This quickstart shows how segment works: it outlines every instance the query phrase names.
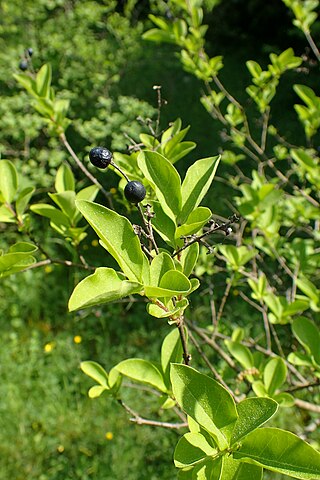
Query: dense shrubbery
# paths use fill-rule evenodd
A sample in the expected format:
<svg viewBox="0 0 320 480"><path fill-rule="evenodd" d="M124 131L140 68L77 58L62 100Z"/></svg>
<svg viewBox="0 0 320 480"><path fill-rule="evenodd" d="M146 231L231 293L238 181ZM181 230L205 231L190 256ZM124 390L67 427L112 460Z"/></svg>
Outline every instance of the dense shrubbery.
<svg viewBox="0 0 320 480"><path fill-rule="evenodd" d="M11 392L4 407L7 419L13 418L26 397L30 400L25 419L11 427L4 425L8 434L0 443L8 450L19 428L24 456L12 457L3 467L8 477L18 464L24 478L137 478L172 479L171 456L178 438L173 430L186 428L187 413L190 432L179 440L174 456L180 479L210 479L262 478L262 466L271 479L268 469L298 478L320 478L319 455L300 439L279 428L294 432L319 449L319 281L319 198L320 176L318 151L319 99L301 75L313 62L306 63L290 48L270 54L268 66L251 61L246 62L252 83L237 97L223 82L223 58L217 50L213 58L207 52L202 7L212 8L217 2L173 0L169 2L152 2L154 28L148 30L135 14L135 2L128 2L120 14L118 3L79 2L25 3L25 21L31 28L35 52L31 55L15 43L21 2L3 2L2 8L10 22L2 22L2 33L11 40L0 61L15 62L15 78L22 90L7 76L1 79L4 85L1 145L4 159L0 161L0 227L2 231L0 266L4 312L12 325L4 327L9 342L3 353L6 379L3 387ZM153 49L139 39L144 28L144 40L172 44L184 69L204 85L201 103L214 120L213 132L221 125L220 139L215 138L217 156L186 163L182 160L196 148L179 118L168 128L160 122L163 103L160 86L153 87L158 97L158 110L121 92L120 74L142 59L143 49ZM315 25L317 1L283 0L318 61L320 55L310 31ZM287 129L273 105L285 74L293 80L289 118L294 130ZM105 176L87 163L86 151L99 144L117 149ZM144 425L130 434L110 448L120 408L124 409L133 422ZM127 202L123 192L129 179L145 184L147 197L138 207ZM85 384L78 370L79 360L92 359L81 363L83 371L97 382L89 391L91 398L103 395L107 418L96 400L94 408L83 395ZM150 427L167 427L171 433L162 432L160 446L150 430L149 447L141 440ZM26 56L28 71L17 74L18 50ZM103 247L111 254L106 257L84 219L93 227ZM222 182L212 195L209 189L215 176ZM68 17L70 29L56 28ZM73 289L68 310L80 312L67 316L66 304ZM29 431L33 442L24 443L24 432ZM199 205L205 194L211 209ZM276 428L259 428L279 410L268 425ZM40 29L50 9L50 20ZM127 458L119 457L118 448Z"/></svg>

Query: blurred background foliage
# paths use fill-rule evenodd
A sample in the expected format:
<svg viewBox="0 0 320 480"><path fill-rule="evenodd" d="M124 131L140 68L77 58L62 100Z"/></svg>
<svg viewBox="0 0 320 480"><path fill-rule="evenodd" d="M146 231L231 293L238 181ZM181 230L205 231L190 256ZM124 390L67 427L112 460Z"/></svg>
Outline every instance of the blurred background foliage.
<svg viewBox="0 0 320 480"><path fill-rule="evenodd" d="M167 326L147 316L142 304L116 304L79 315L68 315L66 304L79 275L61 266L48 266L43 270L35 270L0 280L1 326L0 370L1 374L0 426L0 480L62 480L85 479L169 480L175 475L171 457L178 435L174 432L159 431L128 424L127 416L107 398L96 402L88 399L86 392L90 383L79 371L80 360L96 360L109 367L130 356L156 358ZM181 116L183 125L191 125L189 137L199 145L180 166L184 172L194 159L216 154L222 143L214 122L208 128L208 116L199 101L201 86L199 81L182 70L173 46L142 41L142 33L152 25L147 16L151 10L168 16L167 2L159 0L128 1L38 0L2 0L0 4L0 156L13 161L23 175L25 186L37 184L35 201L43 198L52 187L57 168L69 155L56 138L49 138L43 121L30 105L30 99L13 78L28 47L33 49L32 60L34 71L47 61L52 64L54 86L59 98L69 99L72 124L67 133L69 141L77 154L87 165L87 153L91 147L100 144L126 153L130 139L139 142L139 133L148 131L148 119L156 119L157 96L152 86L161 84L164 103L161 110L161 124L164 129L169 122ZM304 55L306 70L290 72L280 86L273 108L273 114L289 138L303 139L303 131L297 122L292 106L296 100L291 85L304 82L313 88L315 80L308 73L316 69L302 35L292 25L289 12L280 0L235 0L223 1L207 0L208 50L211 55L225 55L225 67L221 75L227 87L241 100L250 79L244 61L254 59L264 66L271 51L276 53L293 46L296 55ZM237 293L235 289L225 309L226 333L230 334L230 325L248 326L247 303L237 304ZM37 217L33 226L40 243L57 256L66 256L65 245L47 231L47 222ZM216 182L208 201L217 213L227 215L230 211L228 186ZM191 313L199 323L209 315L208 289L192 301ZM89 231L84 247L92 264L101 264L101 252ZM0 223L0 249L20 239L14 228ZM304 412L282 417L283 426L293 423L303 432L303 426L311 422L312 416ZM100 173L97 177L107 189L115 187L118 181L114 173ZM223 294L224 278L215 278L217 301ZM139 404L141 392L132 391L130 400ZM210 289L210 266L206 259L204 263L208 276L206 287ZM74 167L74 175L81 184L82 174ZM254 315L250 314L250 326L254 329ZM280 340L286 342L285 329Z"/></svg>

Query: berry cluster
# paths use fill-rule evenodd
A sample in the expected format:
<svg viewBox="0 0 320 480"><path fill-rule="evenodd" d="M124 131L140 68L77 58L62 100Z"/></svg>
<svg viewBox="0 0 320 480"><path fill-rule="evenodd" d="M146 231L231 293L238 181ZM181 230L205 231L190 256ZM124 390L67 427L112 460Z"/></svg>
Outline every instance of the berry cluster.
<svg viewBox="0 0 320 480"><path fill-rule="evenodd" d="M23 71L26 71L29 67L29 62L33 54L33 49L30 47L26 49L24 53L24 59L21 60L19 64L19 69Z"/></svg>
<svg viewBox="0 0 320 480"><path fill-rule="evenodd" d="M89 151L89 156L90 162L95 166L99 168L103 169L107 168L110 164L112 160L112 154L107 148L101 147L95 147ZM146 194L146 190L144 186L141 182L137 181L129 181L126 185L124 190L124 194L126 198L130 203L137 204L141 202L145 198ZM117 169L121 172L118 166Z"/></svg>

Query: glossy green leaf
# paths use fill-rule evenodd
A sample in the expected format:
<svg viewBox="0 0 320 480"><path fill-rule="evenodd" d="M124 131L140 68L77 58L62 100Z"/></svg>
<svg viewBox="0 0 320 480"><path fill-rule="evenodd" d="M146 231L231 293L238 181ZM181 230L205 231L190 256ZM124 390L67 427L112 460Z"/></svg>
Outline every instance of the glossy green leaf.
<svg viewBox="0 0 320 480"><path fill-rule="evenodd" d="M320 454L307 443L295 435L290 432L275 428L260 428L248 435L243 441L239 449L233 453L234 458L259 465L270 470L294 477L294 478L320 480Z"/></svg>
<svg viewBox="0 0 320 480"><path fill-rule="evenodd" d="M292 329L293 333L300 343L301 343L308 353L312 355L316 363L320 364L320 331L313 321L305 317L299 317L293 320Z"/></svg>
<svg viewBox="0 0 320 480"><path fill-rule="evenodd" d="M14 165L11 161L5 160L0 160L0 191L5 201L9 204L12 202L16 194L18 186L18 178L16 169Z"/></svg>
<svg viewBox="0 0 320 480"><path fill-rule="evenodd" d="M196 242L192 244L187 248L181 252L180 257L180 261L182 265L183 271L184 274L188 277L190 276L193 271L199 256L199 244Z"/></svg>
<svg viewBox="0 0 320 480"><path fill-rule="evenodd" d="M179 441L175 449L174 456L174 463L177 468L182 468L187 466L194 465L207 456L212 456L217 454L217 449L213 448L207 441L205 437L199 433L192 433L188 432Z"/></svg>
<svg viewBox="0 0 320 480"><path fill-rule="evenodd" d="M56 175L55 182L55 189L57 193L61 193L65 191L70 191L75 190L75 181L74 176L70 167L68 164L62 164L59 168Z"/></svg>
<svg viewBox="0 0 320 480"><path fill-rule="evenodd" d="M160 254L155 256L151 263L150 268L150 285L154 286L158 286L163 275L170 270L174 270L175 266L173 260L169 254L165 252L161 252Z"/></svg>
<svg viewBox="0 0 320 480"><path fill-rule="evenodd" d="M186 294L191 288L191 284L187 277L183 273L176 270L169 270L163 275L161 279L158 287L154 286L145 286L144 291L146 296L150 298L157 297L170 297L181 294Z"/></svg>
<svg viewBox="0 0 320 480"><path fill-rule="evenodd" d="M231 443L234 444L265 423L276 413L278 406L276 402L268 398L260 398L255 397L251 398L248 398L244 400L237 405L237 411L239 416L235 423L231 439Z"/></svg>
<svg viewBox="0 0 320 480"><path fill-rule="evenodd" d="M167 388L164 382L163 376L157 367L152 363L146 360L142 359L135 358L125 360L116 365L115 367L121 374L130 378L140 383L146 384L151 386L162 392L167 392Z"/></svg>
<svg viewBox="0 0 320 480"><path fill-rule="evenodd" d="M182 356L183 352L181 340L178 328L174 327L174 328L165 338L162 344L161 351L161 365L165 380L167 385L170 385L170 367L171 363L180 363L182 360Z"/></svg>
<svg viewBox="0 0 320 480"><path fill-rule="evenodd" d="M189 168L187 172L181 188L182 204L181 214L179 216L180 223L183 224L191 213L200 203L207 192L212 182L221 157L219 156L202 159L197 161Z"/></svg>
<svg viewBox="0 0 320 480"><path fill-rule="evenodd" d="M68 306L70 311L73 311L117 300L132 294L141 292L144 286L136 282L132 282L127 280L111 268L100 267L96 269L95 273L85 278L76 286L71 295Z"/></svg>
<svg viewBox="0 0 320 480"><path fill-rule="evenodd" d="M227 390L217 382L209 377L198 372L194 369L184 365L172 364L171 369L171 381L174 395L178 403L184 411L215 437L220 448L226 448L227 444L226 436L219 430L235 421L238 417L235 404L233 399Z"/></svg>
<svg viewBox="0 0 320 480"><path fill-rule="evenodd" d="M285 363L283 359L279 357L277 357L270 360L264 368L263 379L266 390L270 396L273 396L277 389L281 387L284 382L285 382L287 373L287 368Z"/></svg>
<svg viewBox="0 0 320 480"><path fill-rule="evenodd" d="M126 276L132 281L145 281L147 284L149 280L149 264L147 259L143 252L138 238L134 231L132 226L128 219L105 207L85 200L77 200L76 204L82 214L98 235L101 240L103 245L115 259Z"/></svg>
<svg viewBox="0 0 320 480"><path fill-rule="evenodd" d="M262 467L238 461L226 454L223 458L223 462L221 480L261 480L263 477L263 471Z"/></svg>
<svg viewBox="0 0 320 480"><path fill-rule="evenodd" d="M161 204L161 206L165 213L174 221L180 212L181 204L181 181L178 172L168 160L163 156L156 152L148 151L144 151L139 154L138 159L138 165L144 175L151 183Z"/></svg>
<svg viewBox="0 0 320 480"><path fill-rule="evenodd" d="M92 361L83 361L80 365L81 370L88 376L94 380L99 384L104 387L108 387L108 375L101 365L96 362Z"/></svg>

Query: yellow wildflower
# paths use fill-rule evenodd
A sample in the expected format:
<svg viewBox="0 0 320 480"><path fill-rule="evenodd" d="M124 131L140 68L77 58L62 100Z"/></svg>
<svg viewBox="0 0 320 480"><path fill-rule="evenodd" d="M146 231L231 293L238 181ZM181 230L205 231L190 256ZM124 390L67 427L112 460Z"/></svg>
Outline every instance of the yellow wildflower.
<svg viewBox="0 0 320 480"><path fill-rule="evenodd" d="M106 440L112 441L111 440L113 439L113 433L111 432L106 432L105 436Z"/></svg>
<svg viewBox="0 0 320 480"><path fill-rule="evenodd" d="M73 339L74 343L79 344L82 342L82 337L79 335L75 335Z"/></svg>
<svg viewBox="0 0 320 480"><path fill-rule="evenodd" d="M49 343L45 344L44 349L45 353L49 353L53 350L55 345L54 342L47 342Z"/></svg>

